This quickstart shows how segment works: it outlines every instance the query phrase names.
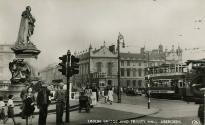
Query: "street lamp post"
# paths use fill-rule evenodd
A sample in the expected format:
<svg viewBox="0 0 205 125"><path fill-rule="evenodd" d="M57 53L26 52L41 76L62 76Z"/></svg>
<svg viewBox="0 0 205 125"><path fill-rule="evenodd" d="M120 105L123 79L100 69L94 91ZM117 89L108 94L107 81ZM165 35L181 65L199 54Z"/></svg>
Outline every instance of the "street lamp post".
<svg viewBox="0 0 205 125"><path fill-rule="evenodd" d="M123 49L125 47L124 38L122 34L120 33L119 32L117 43L118 57L118 73L117 71L118 75L117 73L118 79L118 103L121 103L121 89L120 76L120 43L124 44L122 45ZM122 39L122 43L121 41Z"/></svg>
<svg viewBox="0 0 205 125"><path fill-rule="evenodd" d="M148 109L150 109L150 102L151 104L150 95L150 83L149 74L148 77L148 86L147 84L148 90Z"/></svg>
<svg viewBox="0 0 205 125"><path fill-rule="evenodd" d="M150 95L150 75L148 74L147 79L148 77L148 82L147 86L148 90L148 104L147 102L148 106L148 109L150 109L150 102L151 104ZM147 61L148 65L148 72L149 74L149 60L150 62L149 55L150 57L149 53L150 52L147 53L148 55Z"/></svg>

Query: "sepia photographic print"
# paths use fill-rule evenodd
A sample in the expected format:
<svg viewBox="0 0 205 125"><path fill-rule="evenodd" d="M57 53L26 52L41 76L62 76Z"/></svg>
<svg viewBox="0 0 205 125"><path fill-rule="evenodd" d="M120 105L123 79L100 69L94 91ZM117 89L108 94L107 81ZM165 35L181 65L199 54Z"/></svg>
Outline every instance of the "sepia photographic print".
<svg viewBox="0 0 205 125"><path fill-rule="evenodd" d="M0 0L0 125L204 125L205 61L205 0Z"/></svg>

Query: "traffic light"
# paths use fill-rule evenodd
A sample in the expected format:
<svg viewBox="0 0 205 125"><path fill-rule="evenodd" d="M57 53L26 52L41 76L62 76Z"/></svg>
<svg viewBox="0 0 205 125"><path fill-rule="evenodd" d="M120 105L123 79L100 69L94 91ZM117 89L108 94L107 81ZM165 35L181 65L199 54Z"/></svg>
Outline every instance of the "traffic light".
<svg viewBox="0 0 205 125"><path fill-rule="evenodd" d="M59 57L60 61L61 59L61 63L57 64L61 67L57 70L59 71L63 74L61 75L66 75L66 65L67 59L67 55L63 55L62 57Z"/></svg>
<svg viewBox="0 0 205 125"><path fill-rule="evenodd" d="M70 73L71 71L71 76L75 74L78 74L79 72L79 63L78 65L79 61L79 58L76 58L76 57L72 55L71 58L71 68L69 69L71 69Z"/></svg>

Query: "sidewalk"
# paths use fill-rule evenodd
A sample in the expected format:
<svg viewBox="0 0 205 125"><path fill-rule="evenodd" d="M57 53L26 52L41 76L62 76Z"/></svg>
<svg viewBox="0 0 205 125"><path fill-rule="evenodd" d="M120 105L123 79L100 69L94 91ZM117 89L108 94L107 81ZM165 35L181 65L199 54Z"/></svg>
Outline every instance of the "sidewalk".
<svg viewBox="0 0 205 125"><path fill-rule="evenodd" d="M79 104L78 100L70 100L70 105L71 107ZM16 115L20 114L21 111L20 106L16 106L14 109ZM52 111L56 109L56 104L51 104L50 106L49 104L48 111L51 111L52 109ZM35 105L35 109L34 113L38 113L39 111L39 110Z"/></svg>
<svg viewBox="0 0 205 125"><path fill-rule="evenodd" d="M125 104L113 103L112 105L108 104L102 104L100 101L95 107L91 109L90 113L87 113L83 111L80 113L77 111L70 112L70 123L66 123L66 125L84 125L88 124L89 125L99 123L99 124L102 123L114 121L117 122L117 120L127 120L139 118L148 115L153 114L158 112L158 109L153 109L155 108L148 109L145 107L137 105ZM55 125L56 123L56 115L54 111L53 113L49 113L47 119L47 125ZM16 117L16 121L17 121L23 125L25 124L25 120L21 119L20 117ZM37 125L38 121L38 115L35 115L35 117L33 121L33 125ZM11 119L8 124L7 122L7 125L12 125ZM64 114L64 120L65 118L65 112Z"/></svg>
<svg viewBox="0 0 205 125"><path fill-rule="evenodd" d="M108 108L102 107L105 105L97 104L100 106L97 106L91 109L90 113L87 113L83 111L80 113L77 111L70 112L70 123L66 123L65 125L89 125L99 123L99 124L102 123L114 121L118 122L116 121L120 120L133 119L144 116L141 114L135 113L122 111L118 110L114 110L110 108ZM56 125L56 114L54 113L49 113L47 119L47 125ZM16 117L16 121L22 125L25 125L25 120L21 119L20 117ZM35 115L35 117L33 120L33 125L37 125L38 123L38 115ZM11 125L13 124L11 120L9 120L9 122L5 125ZM63 121L65 118L65 114L64 112L64 116ZM123 108L124 107L120 108L123 109ZM137 111L138 110L134 111L137 112ZM149 112L152 113L154 112ZM116 105L115 103L114 105Z"/></svg>

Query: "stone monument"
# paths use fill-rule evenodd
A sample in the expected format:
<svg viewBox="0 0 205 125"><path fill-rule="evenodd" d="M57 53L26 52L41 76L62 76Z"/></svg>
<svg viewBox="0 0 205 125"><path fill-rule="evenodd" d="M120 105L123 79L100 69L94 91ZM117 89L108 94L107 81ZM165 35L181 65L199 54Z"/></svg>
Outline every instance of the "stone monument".
<svg viewBox="0 0 205 125"><path fill-rule="evenodd" d="M8 87L8 90L4 92L1 93L5 95L12 94L14 95L16 99L20 97L20 93L26 84L31 84L34 79L35 81L37 77L38 79L38 69L37 58L40 53L40 49L39 51L36 46L32 43L31 38L34 32L34 28L35 26L34 24L36 20L35 19L32 15L31 12L31 7L27 5L26 10L24 10L21 16L20 28L19 29L17 40L15 43L15 45L11 48L15 54L16 58L11 62L9 64L9 68L11 72L12 76L11 80L10 78L11 83Z"/></svg>

